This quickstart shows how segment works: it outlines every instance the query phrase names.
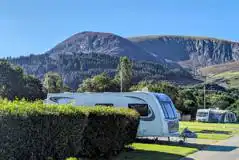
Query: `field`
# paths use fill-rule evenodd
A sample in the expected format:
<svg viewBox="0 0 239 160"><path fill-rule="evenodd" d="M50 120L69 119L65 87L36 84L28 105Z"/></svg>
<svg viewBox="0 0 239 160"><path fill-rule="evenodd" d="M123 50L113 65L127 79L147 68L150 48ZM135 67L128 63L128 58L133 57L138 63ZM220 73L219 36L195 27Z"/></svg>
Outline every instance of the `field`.
<svg viewBox="0 0 239 160"><path fill-rule="evenodd" d="M239 133L239 124L222 124L208 123L190 122L180 122L180 131L181 131L186 127L191 130L197 133L198 134L198 138L203 139L221 140L226 139L234 135Z"/></svg>
<svg viewBox="0 0 239 160"><path fill-rule="evenodd" d="M154 160L158 159L163 160L176 160L181 158L184 157L189 154L197 151L199 149L192 147L188 147L172 146L166 145L150 144L136 143L132 145L135 150L134 151L122 153L120 156L115 159L116 160Z"/></svg>
<svg viewBox="0 0 239 160"><path fill-rule="evenodd" d="M203 139L207 140L207 144L185 144L180 146L179 144L175 145L175 143L169 144L168 145L143 143L135 143L131 146L135 149L134 150L129 152L125 152L119 155L115 160L149 160L153 159L168 160L175 160L179 159L199 150L208 145L208 141L209 143L211 139L213 144L214 140L221 140L229 138L234 135L239 133L239 124L220 124L210 123L188 122L180 122L180 131L184 130L183 129L183 128L187 127L191 130L197 132L197 133L199 137L198 138L203 140Z"/></svg>

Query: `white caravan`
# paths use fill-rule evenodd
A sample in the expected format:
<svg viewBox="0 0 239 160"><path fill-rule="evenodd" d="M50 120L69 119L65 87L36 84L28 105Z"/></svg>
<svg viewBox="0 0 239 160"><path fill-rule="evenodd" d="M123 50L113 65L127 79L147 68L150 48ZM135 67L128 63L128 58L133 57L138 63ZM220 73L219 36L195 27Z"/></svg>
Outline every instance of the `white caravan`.
<svg viewBox="0 0 239 160"><path fill-rule="evenodd" d="M84 93L56 93L48 94L47 98L45 102L48 104L64 104L71 103L75 106L97 106L101 105L103 106L122 107L135 109L139 112L141 116L140 118L140 122L137 135L139 137L174 137L179 135L179 122L176 110L174 105L171 100L167 95L160 93L145 92L141 92L135 91L137 92L119 92L89 93L88 92Z"/></svg>
<svg viewBox="0 0 239 160"><path fill-rule="evenodd" d="M232 123L237 122L237 119L235 113L232 112L227 110L211 109L198 109L197 111L196 120L199 121L204 122L208 122L225 123Z"/></svg>

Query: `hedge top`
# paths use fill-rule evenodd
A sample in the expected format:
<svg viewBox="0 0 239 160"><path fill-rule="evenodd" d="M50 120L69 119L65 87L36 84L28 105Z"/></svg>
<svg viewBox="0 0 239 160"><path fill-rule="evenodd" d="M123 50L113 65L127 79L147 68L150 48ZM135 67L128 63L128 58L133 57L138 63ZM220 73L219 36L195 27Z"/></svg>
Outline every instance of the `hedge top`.
<svg viewBox="0 0 239 160"><path fill-rule="evenodd" d="M12 101L4 100L0 99L0 115L5 115L26 116L30 116L51 115L65 115L72 116L81 114L82 115L96 114L99 115L118 115L134 117L136 118L140 115L135 111L131 109L122 108L108 107L99 107L101 106L95 107L83 106L75 107L69 104L65 105L49 105L45 104L44 105L42 101L37 101L33 103L25 101L26 100L18 100Z"/></svg>

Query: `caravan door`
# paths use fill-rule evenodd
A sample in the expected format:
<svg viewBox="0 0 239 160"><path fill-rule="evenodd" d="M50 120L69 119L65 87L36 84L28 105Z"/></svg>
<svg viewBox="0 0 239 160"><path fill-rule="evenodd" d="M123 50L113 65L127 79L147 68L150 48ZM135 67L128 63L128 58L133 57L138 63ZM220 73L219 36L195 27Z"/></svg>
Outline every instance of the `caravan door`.
<svg viewBox="0 0 239 160"><path fill-rule="evenodd" d="M137 136L140 137L148 136L152 134L151 131L152 133L152 127L149 122L152 120L149 118L153 117L153 112L149 105L147 104L137 103L139 104L135 103L130 103L132 104L128 104L128 108L135 109L140 115L140 124L139 124Z"/></svg>

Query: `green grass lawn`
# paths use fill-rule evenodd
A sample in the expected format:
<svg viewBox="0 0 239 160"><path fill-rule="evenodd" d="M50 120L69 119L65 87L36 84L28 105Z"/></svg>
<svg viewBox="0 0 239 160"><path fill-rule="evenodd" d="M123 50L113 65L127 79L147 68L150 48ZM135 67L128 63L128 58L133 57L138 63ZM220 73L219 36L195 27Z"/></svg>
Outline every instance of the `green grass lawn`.
<svg viewBox="0 0 239 160"><path fill-rule="evenodd" d="M155 144L139 143L135 143L132 145L134 149L133 151L125 152L122 153L116 158L113 160L154 160L158 159L163 160L175 160L179 159L199 150L204 147L208 145L209 144L185 144L181 146L179 144L177 145L170 144L170 145ZM210 123L190 122L180 122L180 129L182 132L183 128L187 127L191 130L197 132L200 139L222 140L230 137L236 134L239 134L239 124L220 124Z"/></svg>
<svg viewBox="0 0 239 160"><path fill-rule="evenodd" d="M186 127L195 132L198 134L198 138L203 139L221 140L223 140L229 138L235 134L238 134L239 132L239 124L221 124L209 123L191 122L180 122L180 131L181 131Z"/></svg>
<svg viewBox="0 0 239 160"><path fill-rule="evenodd" d="M156 159L163 160L176 160L186 156L194 152L198 151L198 149L197 148L189 147L171 146L167 145L149 144L138 143L134 143L133 145L134 151L126 152L120 154L115 160L158 160Z"/></svg>

